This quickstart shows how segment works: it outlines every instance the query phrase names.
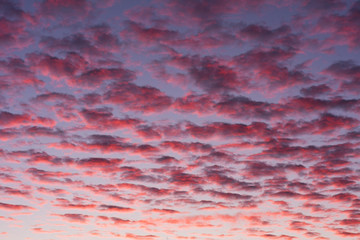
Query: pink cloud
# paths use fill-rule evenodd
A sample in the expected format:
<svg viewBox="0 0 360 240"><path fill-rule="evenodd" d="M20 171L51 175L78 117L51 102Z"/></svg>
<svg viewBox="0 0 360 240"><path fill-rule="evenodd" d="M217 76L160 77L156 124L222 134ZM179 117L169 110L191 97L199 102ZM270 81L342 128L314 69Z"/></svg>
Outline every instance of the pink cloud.
<svg viewBox="0 0 360 240"><path fill-rule="evenodd" d="M23 205L13 204L5 203L1 202L0 204L0 208L6 210L33 210L35 209L29 206Z"/></svg>

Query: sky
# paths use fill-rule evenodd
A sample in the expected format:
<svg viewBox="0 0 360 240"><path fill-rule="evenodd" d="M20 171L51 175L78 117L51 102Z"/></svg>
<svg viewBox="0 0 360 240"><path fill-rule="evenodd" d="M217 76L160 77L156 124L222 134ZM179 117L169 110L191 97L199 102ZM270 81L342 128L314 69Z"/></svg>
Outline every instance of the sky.
<svg viewBox="0 0 360 240"><path fill-rule="evenodd" d="M0 0L0 240L82 240L111 239L134 240L360 240L360 232L360 1L353 0L61 0Z"/></svg>

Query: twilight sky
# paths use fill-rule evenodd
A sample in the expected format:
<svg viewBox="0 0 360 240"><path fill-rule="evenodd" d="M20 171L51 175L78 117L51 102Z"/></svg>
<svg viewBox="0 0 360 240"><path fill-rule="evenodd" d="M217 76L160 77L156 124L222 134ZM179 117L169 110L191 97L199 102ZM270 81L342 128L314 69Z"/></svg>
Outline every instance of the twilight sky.
<svg viewBox="0 0 360 240"><path fill-rule="evenodd" d="M102 239L145 240L316 240L360 240L360 1L351 0L61 0L0 0L0 240L91 240Z"/></svg>

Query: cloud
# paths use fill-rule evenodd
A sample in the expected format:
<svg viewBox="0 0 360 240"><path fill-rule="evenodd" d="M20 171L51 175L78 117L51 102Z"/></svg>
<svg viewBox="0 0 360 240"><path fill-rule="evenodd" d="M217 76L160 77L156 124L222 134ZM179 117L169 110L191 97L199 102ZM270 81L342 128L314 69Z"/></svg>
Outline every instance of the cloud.
<svg viewBox="0 0 360 240"><path fill-rule="evenodd" d="M171 214L175 214L180 213L180 212L173 209L159 209L155 208L148 211L156 213L158 213L162 215Z"/></svg>
<svg viewBox="0 0 360 240"><path fill-rule="evenodd" d="M29 206L23 205L19 205L6 203L0 202L0 208L6 210L33 210L35 209Z"/></svg>
<svg viewBox="0 0 360 240"><path fill-rule="evenodd" d="M11 92L18 90L18 87L23 88L31 85L37 87L44 85L44 82L36 77L34 73L30 68L30 67L25 60L18 58L9 58L6 60L0 60L0 68L3 72L3 73L0 79L1 89L11 90ZM15 89L12 83L15 83L17 87Z"/></svg>
<svg viewBox="0 0 360 240"><path fill-rule="evenodd" d="M204 153L209 152L213 150L212 146L209 144L204 144L200 142L190 142L192 143L177 141L165 141L161 143L161 146L165 148L170 148L175 151L180 152L197 152Z"/></svg>
<svg viewBox="0 0 360 240"><path fill-rule="evenodd" d="M1 112L0 113L0 120L1 118L0 125L2 126L9 127L16 126L24 124L28 124L31 122L31 118L30 115L26 114L14 114L9 112L3 111Z"/></svg>
<svg viewBox="0 0 360 240"><path fill-rule="evenodd" d="M164 41L168 41L173 39L177 37L178 33L176 31L152 27L148 28L139 23L131 21L127 21L129 22L126 22L126 29L120 33L122 36L127 38L132 37L139 41L144 43L146 44L150 42L156 42L160 43Z"/></svg>
<svg viewBox="0 0 360 240"><path fill-rule="evenodd" d="M53 214L51 215L60 217L66 221L77 223L79 223L84 224L88 222L89 218L93 217L85 214L65 213L67 214Z"/></svg>
<svg viewBox="0 0 360 240"><path fill-rule="evenodd" d="M275 134L276 132L268 127L265 123L261 122L254 122L248 125L242 124L232 124L220 122L215 122L213 123L207 124L203 126L198 126L191 123L187 123L185 131L193 137L202 139L214 137L249 137L264 138L272 134Z"/></svg>
<svg viewBox="0 0 360 240"><path fill-rule="evenodd" d="M239 66L244 72L246 77L250 77L253 79L252 84L252 88L258 89L265 88L274 91L283 90L301 84L313 82L312 76L299 69L292 69L284 64L284 61L287 61L296 55L296 51L292 48L287 48L273 47L268 49L255 48L233 58L233 62Z"/></svg>
<svg viewBox="0 0 360 240"><path fill-rule="evenodd" d="M108 167L113 167L122 163L124 161L121 159L115 159L97 158L89 158L85 159L82 159L77 162L77 166L78 165L82 167L90 167L88 168L95 167L101 167L99 168Z"/></svg>
<svg viewBox="0 0 360 240"><path fill-rule="evenodd" d="M237 91L241 87L247 84L246 81L241 81L241 79L237 76L237 72L231 67L224 63L219 59L214 56L209 56L201 57L196 55L190 56L184 55L183 57L179 54L173 57L169 61L169 63L181 69L185 69L189 77L194 85L206 91L211 93L228 91Z"/></svg>
<svg viewBox="0 0 360 240"><path fill-rule="evenodd" d="M55 204L54 205L54 206L66 209L80 209L84 210L89 209L95 209L96 207L96 205L94 204L88 204L76 203L72 203L69 201L65 199L61 198L58 198L55 200L59 203Z"/></svg>
<svg viewBox="0 0 360 240"><path fill-rule="evenodd" d="M315 2L308 0L304 1L303 2L304 7L307 11L308 10L316 12L321 11L319 12L326 11L337 10L341 10L346 6L344 2L340 0L329 0L331 1L326 0L322 0Z"/></svg>
<svg viewBox="0 0 360 240"><path fill-rule="evenodd" d="M358 120L353 118L333 115L333 114L326 113L321 115L320 117L308 122L302 122L304 121L296 122L293 120L288 122L283 125L279 124L279 129L281 129L288 134L294 135L301 134L306 134L310 133L314 135L315 134L324 134L331 133L342 128L348 129L352 129L358 126Z"/></svg>
<svg viewBox="0 0 360 240"><path fill-rule="evenodd" d="M28 174L35 179L41 182L46 183L59 183L68 184L77 183L70 178L70 177L76 175L76 174L58 171L49 171L36 168L30 168L26 170L27 175Z"/></svg>
<svg viewBox="0 0 360 240"><path fill-rule="evenodd" d="M84 70L87 65L86 60L80 55L74 52L68 52L65 58L60 58L45 54L37 54L35 53L28 55L28 61L30 61L34 69L38 71L43 75L51 77L53 79L58 80L64 78L68 78L79 73Z"/></svg>
<svg viewBox="0 0 360 240"><path fill-rule="evenodd" d="M35 232L40 233L44 233L51 234L63 232L64 231L58 230L46 230L42 228L33 228L32 230Z"/></svg>
<svg viewBox="0 0 360 240"><path fill-rule="evenodd" d="M83 117L87 124L89 124L91 128L92 127L100 129L106 129L127 128L133 128L141 123L141 120L132 118L128 118L120 119L113 116L111 109L106 108L98 109L100 108L96 109L82 109L79 114Z"/></svg>
<svg viewBox="0 0 360 240"><path fill-rule="evenodd" d="M131 81L135 79L135 74L134 72L127 69L125 69L118 67L120 68L96 68L88 70L86 70L79 75L74 78L70 78L68 81L70 85L79 86L91 87L95 87L99 86L104 82L106 81L123 82Z"/></svg>
<svg viewBox="0 0 360 240"><path fill-rule="evenodd" d="M29 23L31 25L36 23L37 19L29 13L23 10L19 3L16 1L12 1L4 0L0 2L0 24L2 31L0 34L0 46L4 47L3 52L4 54L17 49L21 49L27 46L33 42L33 39L26 28Z"/></svg>
<svg viewBox="0 0 360 240"><path fill-rule="evenodd" d="M359 31L356 25L359 20L359 15L358 15L360 7L360 2L357 1L350 2L351 6L345 13L341 14L332 13L321 17L317 24L316 29L324 29L321 31L330 33L328 40L333 46L337 44L342 45L346 44L350 47L354 48L359 47ZM328 7L335 4L327 4Z"/></svg>
<svg viewBox="0 0 360 240"><path fill-rule="evenodd" d="M147 86L138 86L134 84L125 82L124 83L118 84L113 85L111 89L104 94L103 98L105 102L113 104L120 104L125 109L131 111L137 111L145 113L154 113L163 111L170 107L172 103L172 99L164 93L158 89L153 87Z"/></svg>
<svg viewBox="0 0 360 240"><path fill-rule="evenodd" d="M52 0L43 0L38 6L38 11L41 16L55 20L57 18L63 19L69 21L71 17L72 18L77 18L81 16L85 16L88 15L91 8L90 2L85 0L81 0L77 1L73 0L67 0L59 2L60 1Z"/></svg>
<svg viewBox="0 0 360 240"><path fill-rule="evenodd" d="M269 27L262 25L255 24L251 24L243 27L238 34L239 38L241 39L253 41L258 41L264 44L271 42L279 42L283 45L287 47L294 47L292 48L298 47L300 41L299 36L295 35L291 33L291 27L288 25L283 25L275 29L269 29Z"/></svg>
<svg viewBox="0 0 360 240"><path fill-rule="evenodd" d="M27 198L28 197L29 199L31 195L30 191L24 190L16 189L9 187L0 186L0 191L3 192L4 195L10 195L19 196Z"/></svg>
<svg viewBox="0 0 360 240"><path fill-rule="evenodd" d="M176 171L172 173L170 178L169 181L174 184L176 185L185 186L195 186L199 184L204 183L204 180L198 176L191 174L185 173L180 171Z"/></svg>
<svg viewBox="0 0 360 240"><path fill-rule="evenodd" d="M360 66L355 64L353 60L348 60L346 61L339 61L334 63L324 70L324 72L333 76L334 78L342 80L340 87L343 91L346 91L353 92L359 89L358 78L359 80L360 74Z"/></svg>
<svg viewBox="0 0 360 240"><path fill-rule="evenodd" d="M324 84L319 84L321 85L315 85L307 88L303 88L300 90L301 94L305 95L306 96L315 97L315 96L324 94L332 91L332 90L328 85Z"/></svg>
<svg viewBox="0 0 360 240"><path fill-rule="evenodd" d="M101 204L100 206L99 204L99 209L102 211L119 212L130 212L134 211L134 209L125 207L118 206L112 205Z"/></svg>
<svg viewBox="0 0 360 240"><path fill-rule="evenodd" d="M82 238L159 239L167 236L174 239L306 239L323 240L337 238L353 240L359 237L360 202L359 195L359 120L360 106L359 91L360 67L358 62L359 40L359 0L282 1L264 0L190 0L156 1L44 0L38 1L0 0L0 128L0 175L1 185L0 220L6 229L0 234L11 239L16 238L17 230L29 229L27 238L40 239L50 235L54 238ZM34 213L40 216L35 223L23 220Z"/></svg>
<svg viewBox="0 0 360 240"><path fill-rule="evenodd" d="M116 35L112 33L112 30L109 24L105 23L104 23L92 26L87 30L90 32L91 39L94 43L94 45L98 46L104 49L106 49L110 52L115 52L120 49L121 45L122 45L120 41Z"/></svg>
<svg viewBox="0 0 360 240"><path fill-rule="evenodd" d="M246 97L238 96L237 97L229 95L230 96L224 96L214 107L219 114L225 114L230 116L234 118L240 118L251 119L255 118L260 119L278 118L286 116L289 112L285 105L278 104L274 104L266 102L252 100Z"/></svg>
<svg viewBox="0 0 360 240"><path fill-rule="evenodd" d="M130 239L142 240L147 239L156 239L157 236L155 235L141 235L129 233L127 233L126 235L125 233L125 238Z"/></svg>
<svg viewBox="0 0 360 240"><path fill-rule="evenodd" d="M186 0L185 3L181 1L175 1L167 4L165 15L169 16L173 16L172 19L175 23L182 23L184 22L189 24L192 22L196 22L205 24L213 21L225 14L234 14L247 9L253 9L260 8L264 2L263 0L250 1L244 0L240 1L228 1L225 3L221 1L216 0L208 1L194 1Z"/></svg>

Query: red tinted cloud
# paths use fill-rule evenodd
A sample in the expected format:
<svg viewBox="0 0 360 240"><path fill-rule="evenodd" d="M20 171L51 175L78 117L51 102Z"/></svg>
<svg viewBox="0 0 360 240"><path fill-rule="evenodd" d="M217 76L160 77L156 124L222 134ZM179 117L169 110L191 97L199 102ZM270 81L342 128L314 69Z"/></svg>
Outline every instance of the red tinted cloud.
<svg viewBox="0 0 360 240"><path fill-rule="evenodd" d="M136 146L135 144L129 143L122 138L109 135L95 134L88 136L86 140L67 141L63 141L59 143L50 144L51 148L52 147L63 149L71 149L77 151L84 151L91 152L95 151L106 152L124 152L128 151L135 150Z"/></svg>
<svg viewBox="0 0 360 240"><path fill-rule="evenodd" d="M100 86L103 82L108 81L121 82L125 82L129 81L134 80L135 76L135 73L127 69L124 69L119 67L117 68L97 68L88 70L83 72L79 75L74 78L70 78L69 80L69 84L76 86L93 87Z"/></svg>
<svg viewBox="0 0 360 240"><path fill-rule="evenodd" d="M46 17L53 18L55 21L55 17L66 18L77 17L87 15L91 8L90 2L85 0L81 0L77 1L73 0L66 0L62 1L52 0L43 0L39 5L39 11L41 15Z"/></svg>
<svg viewBox="0 0 360 240"><path fill-rule="evenodd" d="M328 85L324 84L319 84L321 85L315 85L307 88L303 88L301 89L301 93L306 96L314 97L315 96L320 95L331 92L332 90Z"/></svg>
<svg viewBox="0 0 360 240"><path fill-rule="evenodd" d="M113 85L111 90L105 93L104 97L104 101L108 103L115 104L121 104L124 109L132 111L137 111L145 113L150 113L159 112L167 109L171 105L172 101L171 97L168 96L156 88L147 86L138 86L134 84L130 83L119 84Z"/></svg>
<svg viewBox="0 0 360 240"><path fill-rule="evenodd" d="M31 210L35 209L29 206L23 205L19 205L6 203L0 202L0 208L6 210Z"/></svg>
<svg viewBox="0 0 360 240"><path fill-rule="evenodd" d="M62 218L66 221L77 223L82 223L84 224L88 222L88 219L93 217L85 214L81 214L67 213L65 214L51 214L54 216L58 216Z"/></svg>
<svg viewBox="0 0 360 240"><path fill-rule="evenodd" d="M191 113L203 114L210 113L213 111L213 107L215 103L214 98L208 95L199 95L189 94L181 98L177 98L173 105L173 108L180 112Z"/></svg>
<svg viewBox="0 0 360 240"><path fill-rule="evenodd" d="M193 186L199 184L204 183L204 180L198 176L191 174L185 173L180 171L176 171L171 174L170 182L176 185L185 186Z"/></svg>
<svg viewBox="0 0 360 240"><path fill-rule="evenodd" d="M310 83L313 81L310 75L298 69L292 69L284 65L283 63L296 55L296 51L292 48L284 49L277 47L273 47L269 49L256 48L233 58L234 63L238 65L244 72L245 77L249 77L254 78L252 84L254 88L261 89L265 87L271 90L277 89L281 90L298 85L306 83Z"/></svg>
<svg viewBox="0 0 360 240"><path fill-rule="evenodd" d="M264 45L268 45L270 46L275 43L275 45L280 45L284 47L293 48L298 48L303 44L300 35L297 35L292 32L292 28L288 25L283 25L278 27L274 29L270 29L267 25L253 24L242 26L241 30L237 34L238 38L242 39L243 41L260 42Z"/></svg>
<svg viewBox="0 0 360 240"><path fill-rule="evenodd" d="M3 126L8 127L21 125L25 124L25 125L30 123L31 122L31 118L30 115L26 114L14 114L9 112L3 111L1 112L0 113L0 125Z"/></svg>
<svg viewBox="0 0 360 240"><path fill-rule="evenodd" d="M259 122L254 122L250 125L240 124L231 124L219 122L208 124L203 126L199 126L189 123L186 127L186 132L192 136L198 138L205 139L203 138L215 137L219 136L220 137L255 137L259 138L266 137L271 134L274 134L275 132L269 128L265 123Z"/></svg>
<svg viewBox="0 0 360 240"><path fill-rule="evenodd" d="M165 1L63 0L20 1L0 0L0 93L1 185L0 220L4 224L4 238L14 238L14 226L20 230L30 229L27 238L36 239L47 237L82 238L160 239L166 235L175 239L302 239L325 240L332 238L356 239L359 235L360 203L359 195L359 116L360 111L358 46L359 0L282 1L266 0L181 0ZM44 217L34 224L23 220L36 209L36 213Z"/></svg>
<svg viewBox="0 0 360 240"><path fill-rule="evenodd" d="M121 159L114 159L96 158L88 158L86 159L82 159L77 162L78 165L82 167L89 167L87 168L96 167L101 167L99 168L108 167L113 167L123 162L123 160Z"/></svg>
<svg viewBox="0 0 360 240"><path fill-rule="evenodd" d="M108 129L125 128L129 128L134 127L142 122L140 121L142 120L132 118L128 118L120 119L113 116L111 109L105 108L101 109L82 109L80 113L80 114L88 124L92 127L100 129Z"/></svg>
<svg viewBox="0 0 360 240"><path fill-rule="evenodd" d="M246 97L225 96L214 106L216 110L219 114L225 114L230 116L234 118L244 118L248 119L257 118L263 119L276 118L282 117L289 113L288 109L284 105L252 100Z"/></svg>
<svg viewBox="0 0 360 240"><path fill-rule="evenodd" d="M114 52L118 51L121 46L121 43L117 36L112 33L111 27L107 24L103 23L104 24L95 25L89 28L88 31L90 35L90 39L94 42L94 45L107 50L110 52Z"/></svg>
<svg viewBox="0 0 360 240"><path fill-rule="evenodd" d="M36 77L33 71L31 71L30 67L25 60L18 58L10 58L6 60L0 60L0 68L3 72L1 79L1 89L18 90L18 87L35 86L40 86L44 85L44 82ZM16 88L12 85L15 84Z"/></svg>
<svg viewBox="0 0 360 240"><path fill-rule="evenodd" d="M160 43L163 41L167 41L175 38L178 34L176 31L152 27L148 28L139 23L129 21L125 24L127 25L126 31L125 29L121 34L123 36L128 38L129 37L133 37L140 41L145 43L152 42L156 42Z"/></svg>
<svg viewBox="0 0 360 240"><path fill-rule="evenodd" d="M329 114L322 114L320 117L308 122L302 122L304 121L297 122L293 120L286 123L282 125L279 125L279 130L281 129L288 134L294 135L301 134L322 134L331 133L336 130L344 129L350 129L354 128L360 124L356 119L348 117L338 116L334 115L327 113Z"/></svg>
<svg viewBox="0 0 360 240"><path fill-rule="evenodd" d="M125 207L118 206L112 205L101 204L100 206L99 204L99 210L103 211L118 212L130 212L134 211L134 209Z"/></svg>
<svg viewBox="0 0 360 240"><path fill-rule="evenodd" d="M343 80L340 86L341 90L352 92L360 90L360 86L357 79L359 79L360 75L360 66L356 64L351 60L347 60L349 61L341 61L334 63L324 70L324 72L329 74L333 76L334 78Z"/></svg>
<svg viewBox="0 0 360 240"><path fill-rule="evenodd" d="M28 173L28 174L41 182L48 183L68 183L70 184L74 182L73 180L68 177L70 177L74 175L73 173L69 173L57 171L56 172L52 171L48 171L40 169L34 168L30 168L25 172Z"/></svg>
<svg viewBox="0 0 360 240"><path fill-rule="evenodd" d="M314 2L315 1L305 0L302 4L306 10L310 10L316 12L321 11L319 12L326 11L337 10L341 10L346 6L344 2L340 0L321 0Z"/></svg>
<svg viewBox="0 0 360 240"><path fill-rule="evenodd" d="M0 8L2 9L0 13L0 26L2 30L0 34L0 47L6 47L1 55L8 52L8 50L20 49L28 46L33 40L26 28L27 23L31 24L35 22L35 18L21 9L12 2L3 0L0 4Z"/></svg>
<svg viewBox="0 0 360 240"><path fill-rule="evenodd" d="M39 187L37 190L42 193L45 194L58 196L56 195L65 195L69 193L66 190L57 188L56 189L52 189L43 187Z"/></svg>
<svg viewBox="0 0 360 240"><path fill-rule="evenodd" d="M319 21L316 30L321 29L325 32L329 32L331 35L328 40L332 45L337 44L341 45L346 44L352 47L359 47L359 40L360 34L357 24L359 21L359 17L360 1L355 1L351 3L351 6L346 13L342 14L336 14L334 13L323 16ZM328 4L325 5L329 6Z"/></svg>
<svg viewBox="0 0 360 240"><path fill-rule="evenodd" d="M63 232L60 230L46 230L42 228L33 228L32 230L38 233L45 233L50 234Z"/></svg>
<svg viewBox="0 0 360 240"><path fill-rule="evenodd" d="M15 189L10 187L0 186L0 191L4 193L4 195L11 195L25 197L29 197L31 196L30 191L26 190Z"/></svg>
<svg viewBox="0 0 360 240"><path fill-rule="evenodd" d="M155 235L141 235L129 233L127 233L126 235L125 233L125 238L130 239L142 240L151 239L149 240L153 239L155 239L158 237Z"/></svg>
<svg viewBox="0 0 360 240"><path fill-rule="evenodd" d="M165 148L169 148L173 150L173 151L182 152L197 152L204 153L209 152L213 150L212 146L209 144L204 144L200 142L191 142L191 143L176 141L165 141L161 143L161 146Z"/></svg>
<svg viewBox="0 0 360 240"><path fill-rule="evenodd" d="M96 205L94 204L87 204L79 203L77 202L73 203L65 199L61 198L58 198L56 199L58 203L56 204L54 204L54 206L66 209L84 209L82 210L89 209L95 209L96 207Z"/></svg>
<svg viewBox="0 0 360 240"><path fill-rule="evenodd" d="M45 75L57 80L63 78L68 78L79 73L85 69L87 63L83 57L73 52L69 52L64 59L44 54L32 54L28 56L28 60L31 61L33 68Z"/></svg>
<svg viewBox="0 0 360 240"><path fill-rule="evenodd" d="M241 10L258 8L262 5L263 1L261 0L249 1L245 0L239 1L234 1L230 0L225 3L221 1L217 0L207 1L199 0L201 1L194 1L186 0L185 2L179 0L168 3L166 15L171 16L178 16L171 18L177 23L190 23L195 21L204 23L211 22L215 20L219 17L224 14L229 14L236 13Z"/></svg>
<svg viewBox="0 0 360 240"><path fill-rule="evenodd" d="M207 91L211 92L222 91L230 91L239 89L244 83L240 82L239 78L234 70L230 67L223 64L215 59L211 57L206 57L199 59L198 57L190 58L191 62L188 67L188 73L193 80L196 85L202 88Z"/></svg>
<svg viewBox="0 0 360 240"><path fill-rule="evenodd" d="M181 212L171 209L159 209L155 208L155 209L148 210L151 212L162 214L174 214L179 213Z"/></svg>

